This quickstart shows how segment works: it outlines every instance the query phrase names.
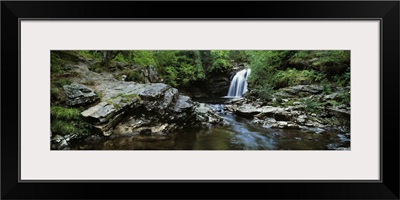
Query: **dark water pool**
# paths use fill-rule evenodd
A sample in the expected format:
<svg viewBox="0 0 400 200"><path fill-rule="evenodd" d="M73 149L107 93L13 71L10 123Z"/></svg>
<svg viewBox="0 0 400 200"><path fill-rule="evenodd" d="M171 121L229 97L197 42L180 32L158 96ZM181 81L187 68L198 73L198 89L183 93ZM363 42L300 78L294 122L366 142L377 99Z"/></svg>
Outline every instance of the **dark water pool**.
<svg viewBox="0 0 400 200"><path fill-rule="evenodd" d="M76 142L70 145L72 149L89 150L317 150L342 149L349 149L350 145L350 135L334 130L325 130L323 131L315 129L287 130L273 129L254 124L250 120L227 113L219 112L220 116L224 118L229 124L228 126L218 127L214 127L206 129L192 128L188 127L175 133L164 136L143 136L139 135L133 136L91 140L82 142ZM221 104L209 104L216 110L221 110Z"/></svg>

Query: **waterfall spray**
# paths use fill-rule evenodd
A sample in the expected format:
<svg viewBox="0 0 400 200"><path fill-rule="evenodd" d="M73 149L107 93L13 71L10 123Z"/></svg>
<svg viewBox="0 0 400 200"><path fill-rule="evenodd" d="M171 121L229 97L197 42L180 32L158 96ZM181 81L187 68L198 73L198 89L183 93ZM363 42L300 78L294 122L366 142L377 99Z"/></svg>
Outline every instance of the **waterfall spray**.
<svg viewBox="0 0 400 200"><path fill-rule="evenodd" d="M247 90L247 78L249 77L251 70L249 69L244 69L236 73L231 82L230 87L228 92L228 96L237 97L241 97Z"/></svg>

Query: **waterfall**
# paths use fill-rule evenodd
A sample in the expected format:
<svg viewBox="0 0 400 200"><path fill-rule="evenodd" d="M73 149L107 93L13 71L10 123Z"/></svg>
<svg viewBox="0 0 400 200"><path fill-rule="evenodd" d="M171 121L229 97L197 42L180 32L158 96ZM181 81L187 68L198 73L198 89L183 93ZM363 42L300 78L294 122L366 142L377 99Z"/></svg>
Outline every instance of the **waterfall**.
<svg viewBox="0 0 400 200"><path fill-rule="evenodd" d="M227 97L228 96L232 96L239 97L243 95L247 90L247 77L249 77L251 70L249 69L244 69L236 73L231 82Z"/></svg>

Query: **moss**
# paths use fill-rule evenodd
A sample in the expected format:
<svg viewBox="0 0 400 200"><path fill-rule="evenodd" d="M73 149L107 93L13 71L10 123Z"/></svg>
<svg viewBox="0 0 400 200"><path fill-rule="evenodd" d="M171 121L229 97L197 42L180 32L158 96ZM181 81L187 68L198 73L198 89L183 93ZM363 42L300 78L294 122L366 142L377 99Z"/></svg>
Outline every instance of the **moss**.
<svg viewBox="0 0 400 200"><path fill-rule="evenodd" d="M137 94L124 94L120 96L122 97L122 100L121 101L126 103L129 102L130 102L134 99L141 100L140 96Z"/></svg>
<svg viewBox="0 0 400 200"><path fill-rule="evenodd" d="M70 79L66 78L60 78L60 79L53 81L57 86L62 87L65 85L68 85L72 83L72 81Z"/></svg>
<svg viewBox="0 0 400 200"><path fill-rule="evenodd" d="M144 81L144 77L141 71L142 71L142 68L141 68L134 70L130 69L126 69L118 73L119 74L115 77L119 80L123 79L122 78L122 75L124 75L126 76L125 81L130 81L134 82L143 83Z"/></svg>
<svg viewBox="0 0 400 200"><path fill-rule="evenodd" d="M273 75L272 80L275 89L302 84L308 84L317 83L322 82L320 81L324 79L324 75L314 70L300 70L289 68L284 71L278 71Z"/></svg>
<svg viewBox="0 0 400 200"><path fill-rule="evenodd" d="M55 86L52 83L50 92L51 100L51 104L54 105L59 105L65 102L66 95L65 94L63 89Z"/></svg>
<svg viewBox="0 0 400 200"><path fill-rule="evenodd" d="M286 107L290 106L293 106L294 100L290 100L286 102L284 106Z"/></svg>
<svg viewBox="0 0 400 200"><path fill-rule="evenodd" d="M103 95L102 91L96 90L95 93L101 100L103 96Z"/></svg>
<svg viewBox="0 0 400 200"><path fill-rule="evenodd" d="M113 108L119 109L121 108L121 104L124 103L130 103L135 100L136 100L141 103L143 102L139 95L137 94L122 94L112 97L106 101L109 105L113 105L115 107ZM118 98L122 99L118 102L120 103L115 103L115 101L114 100Z"/></svg>
<svg viewBox="0 0 400 200"><path fill-rule="evenodd" d="M305 108L304 106L305 111L311 112L315 112L319 110L319 108L324 104L320 102L318 102L318 101L311 98L304 98L303 104L304 102Z"/></svg>
<svg viewBox="0 0 400 200"><path fill-rule="evenodd" d="M51 115L54 119L65 120L76 120L80 119L80 113L78 109L61 107L59 106L54 106L52 107L51 108Z"/></svg>
<svg viewBox="0 0 400 200"><path fill-rule="evenodd" d="M62 107L60 106L52 106L51 109L51 130L54 134L67 135L73 134L78 135L86 135L90 134L90 131L92 127L90 124L84 121L83 120L80 115L80 109Z"/></svg>

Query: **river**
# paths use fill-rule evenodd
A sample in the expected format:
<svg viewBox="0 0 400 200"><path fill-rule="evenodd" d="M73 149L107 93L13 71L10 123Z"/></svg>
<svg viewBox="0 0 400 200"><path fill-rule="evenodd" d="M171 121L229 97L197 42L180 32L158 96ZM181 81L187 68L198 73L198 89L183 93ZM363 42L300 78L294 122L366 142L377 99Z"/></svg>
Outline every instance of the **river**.
<svg viewBox="0 0 400 200"><path fill-rule="evenodd" d="M350 144L350 135L341 132L337 130L306 129L294 130L274 129L251 123L251 120L234 115L223 111L223 105L220 99L208 100L197 100L207 103L223 118L229 123L227 126L215 127L201 129L189 127L164 136L147 136L139 135L120 137L112 136L108 138L93 137L84 141L76 141L71 144L71 150L323 150L336 149L342 147L349 150Z"/></svg>

